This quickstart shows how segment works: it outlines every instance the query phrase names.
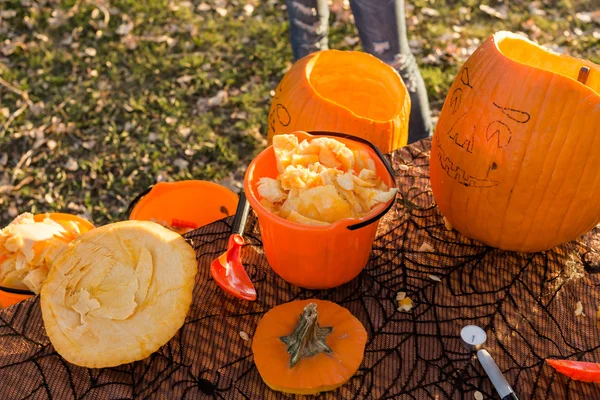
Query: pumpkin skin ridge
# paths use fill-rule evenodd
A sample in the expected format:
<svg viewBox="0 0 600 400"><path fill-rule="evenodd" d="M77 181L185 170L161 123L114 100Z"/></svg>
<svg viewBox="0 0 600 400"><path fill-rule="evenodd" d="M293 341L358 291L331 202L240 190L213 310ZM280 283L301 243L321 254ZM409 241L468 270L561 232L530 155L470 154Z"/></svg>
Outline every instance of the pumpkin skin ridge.
<svg viewBox="0 0 600 400"><path fill-rule="evenodd" d="M599 97L593 87L576 81L576 76L566 76L552 71L552 64L542 55L530 63L550 66L542 69L507 56L492 38L502 38L501 33L497 33L481 45L465 64L474 77L495 80L490 83L482 82L485 87L464 99L464 86L461 86L460 76L462 68L450 89L440 117L432 145L432 190L443 215L451 224L466 236L506 250L536 251L547 249L573 239L596 225L593 222L600 220L598 206L592 203L599 191L589 187L598 184L598 177L592 173L597 168L600 158L597 155L598 141L585 132L595 132L600 111ZM496 162L495 158L506 154L504 172L489 177L504 176L506 182L500 189L513 192L510 197L496 196L494 189L461 188L440 168L437 148L452 150L446 155L456 162L455 166L469 166L466 161L471 155L453 147L446 132L460 112L452 115L451 93L458 88L463 87L462 109L472 102L475 106L483 104L479 117L495 119L496 113L512 132L512 140L508 148L499 147L494 153L482 149L475 158L474 171L483 171L485 163ZM489 67L492 64L504 66L505 73L512 71L516 73L507 75L523 90L510 92L502 84L490 89L500 74ZM561 57L560 71L570 71L574 65L590 65L594 71L600 71L600 66L570 57L564 62L564 56L552 54L553 57ZM475 145L486 143L485 130L481 131L482 122L470 122L479 125ZM525 107L526 122L520 122L509 115ZM553 110L556 97L565 102L559 115ZM462 218L466 210L470 210L467 217L481 221L456 222ZM522 60L528 60L524 43L518 50L523 54ZM498 229L498 222L489 219L501 216L502 229ZM465 122L457 130L461 134L467 131ZM480 101L495 101L497 109ZM569 157L581 162L571 163L574 169L569 168ZM494 206L501 202L502 211L495 211ZM513 156L516 148L520 154L520 161ZM518 137L528 142L515 142ZM545 100L542 102L536 103L536 99ZM551 210L546 216L544 210ZM544 230L544 225L552 227Z"/></svg>
<svg viewBox="0 0 600 400"><path fill-rule="evenodd" d="M472 82L469 82L472 87L479 87L481 80L479 76L484 76L492 70L497 69L504 70L494 63L488 63L485 70L478 76L474 77ZM451 191L451 196L449 200L451 212L451 216L448 216L449 220L453 220L452 216L457 213L453 210L457 207L457 203L454 199L454 195L459 194L455 191ZM473 65L469 65L468 68L475 69L480 68L482 63L476 59L474 60L468 60L474 63ZM460 205L463 201L466 203L465 208L469 209L470 198L468 196L465 200L464 196L460 196L458 203ZM456 164L463 165L467 160L467 154L462 154L460 159L456 160ZM476 202L477 207L475 207L474 218L480 218L479 206L480 206L481 202ZM476 51L482 53L487 52L486 48L480 47ZM474 108L472 103L464 114L468 114L470 110ZM482 113L478 113L478 119L474 122L478 122L482 117ZM464 235L471 237L470 231ZM438 149L442 149L439 145L439 141L437 141L438 145ZM449 135L453 128L446 133ZM467 226L463 229L471 230ZM497 90L497 85L493 90ZM481 218L486 218L483 214ZM467 63L465 63L465 67L467 67ZM458 118L455 123L456 124L458 122ZM473 141L475 141L475 137L473 137ZM477 178L474 175L473 178Z"/></svg>
<svg viewBox="0 0 600 400"><path fill-rule="evenodd" d="M514 182L506 203L505 209L502 213L503 216L511 206L511 200L512 202L515 187L519 184L519 180L523 178L523 163L529 152L528 152L534 133L535 126L528 128L527 131L527 136L524 140L524 144L519 145L519 149L523 148L518 164L518 168ZM504 243L502 242L502 238L507 236L504 233L506 218L503 218L498 230L497 237L492 241L504 247ZM529 226L529 232L533 226L533 222ZM544 96L544 100L545 102L548 96ZM549 84L545 91L547 94ZM506 61L511 62L508 58ZM552 140L553 140L557 137L554 136ZM520 222L523 223L523 218Z"/></svg>
<svg viewBox="0 0 600 400"><path fill-rule="evenodd" d="M562 152L566 149L565 143L568 139L568 133L570 130L570 126L565 134L560 136L553 135L548 147L550 150L555 142L559 141L561 142L557 145L559 149L553 160L549 158L547 153L540 172L540 176L544 171L544 167L549 163L552 164L552 163L556 164L561 157ZM532 222L529 226L524 240L527 241L531 236L532 231L534 227L533 225L533 221L537 220L541 204L537 204L537 206L533 208L533 217ZM548 167L553 170L549 175L546 185L541 195L541 201L546 198L549 186L554 177L554 168ZM544 102L542 105L543 107L550 97L547 95L552 82L549 83L545 91ZM563 114L564 116L565 109L563 108L558 119L560 121L564 120ZM545 215L544 218L541 222L545 222ZM572 126L572 118L570 124ZM552 198L556 199L556 195ZM553 202L555 200L549 200Z"/></svg>
<svg viewBox="0 0 600 400"><path fill-rule="evenodd" d="M480 209L484 199L488 203L487 195L485 198L477 202L476 203L476 207L474 211L474 218L485 218L485 214L480 216ZM475 121L473 120L474 126L478 126L485 114L479 112ZM457 160L457 164L464 165L465 162L468 163L468 158L467 154L463 154L461 159ZM479 86L481 79L477 77L469 77L473 80L472 84L474 88ZM466 197L468 198L464 199L466 204L465 207L469 210L469 204L471 201L471 197ZM489 70L499 69L498 65L490 63ZM479 68L481 67L481 61L472 66L472 69ZM492 158L495 159L498 151L492 151ZM492 92L498 91L499 85L493 87ZM473 142L476 143L475 134L478 132L474 132L473 138ZM470 109L464 113L467 113L473 108L473 104L471 104ZM485 76L486 71L482 72L480 76ZM457 191L454 191L450 194L455 195ZM451 196L450 203L454 204ZM503 69L502 74L504 74L507 72ZM489 231L489 225L486 224L486 227ZM461 201L463 200L464 196L461 196ZM483 189L477 189L481 192ZM478 178L477 175L473 177Z"/></svg>
<svg viewBox="0 0 600 400"><path fill-rule="evenodd" d="M574 120L572 117L569 123L569 129L564 130L565 134L558 138L554 134L549 147L558 139L562 139L560 144L558 145L559 149L558 153L556 155L554 160L550 161L557 165L563 152L567 147L565 145L568 140ZM529 227L528 231L525 237L525 241L530 239L533 228L533 222ZM538 207L535 207L534 216L532 221L536 220L540 212L541 206L540 208L538 203ZM562 107L560 117L558 118L559 122L565 120L564 116L566 109ZM550 210L556 201L557 196L556 195L550 200L550 205L549 206ZM542 199L546 197L546 194L550 185L547 185L542 195ZM548 214L544 214L540 223L543 223L547 220ZM550 175L548 183L550 183L555 175L553 171ZM561 188L568 177L565 176L562 180L560 186ZM566 219L567 213L566 211L563 216L563 221ZM551 96L544 96L545 101ZM578 146L581 146L581 142L578 140ZM560 224L556 231L560 231ZM571 200L569 207L570 208L573 202ZM544 91L547 95L548 90ZM550 87L552 82L547 86ZM544 165L547 161L546 159Z"/></svg>
<svg viewBox="0 0 600 400"><path fill-rule="evenodd" d="M461 195L458 202L454 200L454 196L458 194L456 191L451 191L449 201L452 215L455 214L454 210L459 204L465 203L465 208L469 209L470 197L465 198ZM475 107L471 104L468 109L459 117L457 119L453 125L447 133L448 136L453 130L455 125ZM461 157L455 161L456 164L461 165L468 162L467 154L461 154ZM476 203L476 207L474 211L474 218L480 218L479 212L481 201ZM473 88L479 86L479 78L475 77L469 77L474 79L470 84ZM475 127L482 118L484 113L478 113L475 122ZM469 66L470 69L480 68L481 62ZM499 67L491 63L489 65L489 70L496 69ZM470 228L464 227L467 231L466 235L470 237ZM438 140L438 150L442 150ZM497 90L498 86L494 86L494 91ZM475 142L475 133L473 136L473 142ZM476 176L471 176L475 179L480 179ZM481 73L481 76L485 76L485 73ZM477 51L483 52L483 49ZM484 219L484 216L480 217Z"/></svg>
<svg viewBox="0 0 600 400"><path fill-rule="evenodd" d="M587 146L582 140L579 146L585 148L583 149L588 149L587 154L585 165L583 168L583 172L579 178L579 180L575 189L575 192L578 193L580 192L581 181L583 180L584 173L589 167L590 159L589 155L593 152L594 147L593 144L598 140L597 137L599 135L594 135L591 145ZM559 226L559 231L561 230L568 217L573 206L573 203L571 203L568 208L564 215L564 217ZM594 125L599 126L600 124L600 117ZM596 221L596 222L592 227L596 225L600 220L600 216ZM595 185L598 178L599 174L597 174L594 183ZM591 198L590 201L594 201Z"/></svg>

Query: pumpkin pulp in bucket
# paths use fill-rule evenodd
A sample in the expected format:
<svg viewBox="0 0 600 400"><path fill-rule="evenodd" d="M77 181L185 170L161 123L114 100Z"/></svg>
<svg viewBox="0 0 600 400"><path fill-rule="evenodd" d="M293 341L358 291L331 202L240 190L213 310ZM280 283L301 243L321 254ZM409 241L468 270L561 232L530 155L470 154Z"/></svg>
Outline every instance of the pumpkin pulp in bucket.
<svg viewBox="0 0 600 400"><path fill-rule="evenodd" d="M274 148L270 146L256 157L251 163L246 173L244 187L248 200L258 216L265 254L269 263L275 272L288 282L306 288L322 289L335 287L347 282L357 276L367 263L378 226L378 220L354 230L352 225L369 220L385 211L393 200L377 205L365 215L360 218L345 218L327 225L308 225L287 220L274 214L262 205L258 189L259 180L264 177L276 179L278 175L277 163ZM394 186L394 179L388 172L384 163L370 147L358 141L334 136L352 150L366 151L375 164L375 173L389 188ZM310 142L316 137L304 132L294 132L301 142L305 139Z"/></svg>

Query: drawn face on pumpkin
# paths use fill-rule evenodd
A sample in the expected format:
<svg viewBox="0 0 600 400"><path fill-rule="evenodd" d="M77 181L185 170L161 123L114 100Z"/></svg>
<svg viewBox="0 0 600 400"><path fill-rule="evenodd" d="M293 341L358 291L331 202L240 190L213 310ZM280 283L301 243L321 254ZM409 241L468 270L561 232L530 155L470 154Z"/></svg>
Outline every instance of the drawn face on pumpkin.
<svg viewBox="0 0 600 400"><path fill-rule="evenodd" d="M464 66L452 88L443 112L451 113L453 122L449 129L436 133L438 157L442 167L448 176L464 186L484 188L498 186L502 180L496 176L495 172L502 163L504 153L509 148L514 136L519 134L521 124L527 124L532 116L527 112L507 107L500 102L490 99L489 104L481 104L482 99L489 98L483 94L478 95L477 88L472 85L469 68ZM475 160L490 159L489 165L484 165L480 162L469 162ZM447 151L442 148L442 142L446 145ZM458 153L452 147L458 147Z"/></svg>

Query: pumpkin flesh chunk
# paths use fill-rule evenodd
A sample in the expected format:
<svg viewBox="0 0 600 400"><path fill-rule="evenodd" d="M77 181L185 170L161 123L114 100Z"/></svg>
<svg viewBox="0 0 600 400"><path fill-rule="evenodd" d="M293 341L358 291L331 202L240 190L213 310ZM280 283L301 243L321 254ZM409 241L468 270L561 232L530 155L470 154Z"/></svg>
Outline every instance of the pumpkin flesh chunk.
<svg viewBox="0 0 600 400"><path fill-rule="evenodd" d="M0 230L0 285L22 290L29 290L35 293L39 293L42 284L46 277L52 261L57 254L74 238L81 232L76 224L61 224L48 217L36 222L34 214L24 213L17 217L5 228Z"/></svg>
<svg viewBox="0 0 600 400"><path fill-rule="evenodd" d="M290 221L311 225L326 225L345 219L363 217L379 204L388 202L395 196L397 188L390 189L377 175L375 164L371 157L363 151L353 151L340 141L326 137L321 137L299 143L297 137L291 134L273 136L273 147L279 174L276 178L261 177L257 187L261 203L271 212Z"/></svg>

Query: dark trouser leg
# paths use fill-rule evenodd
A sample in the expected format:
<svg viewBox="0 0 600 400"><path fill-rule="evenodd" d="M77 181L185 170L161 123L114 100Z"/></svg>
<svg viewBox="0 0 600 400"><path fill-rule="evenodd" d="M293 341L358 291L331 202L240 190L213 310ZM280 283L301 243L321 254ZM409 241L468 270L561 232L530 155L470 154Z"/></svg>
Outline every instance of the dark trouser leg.
<svg viewBox="0 0 600 400"><path fill-rule="evenodd" d="M328 28L329 10L327 0L286 0L290 26L290 37L294 59L296 60L318 50L323 50L328 48L328 38L327 40Z"/></svg>
<svg viewBox="0 0 600 400"><path fill-rule="evenodd" d="M377 57L398 70L408 89L411 97L411 111L409 125L409 143L430 136L432 127L429 104L424 83L414 57L411 53L408 43L404 11L404 0L351 0L350 3L359 33L360 40L365 51Z"/></svg>

